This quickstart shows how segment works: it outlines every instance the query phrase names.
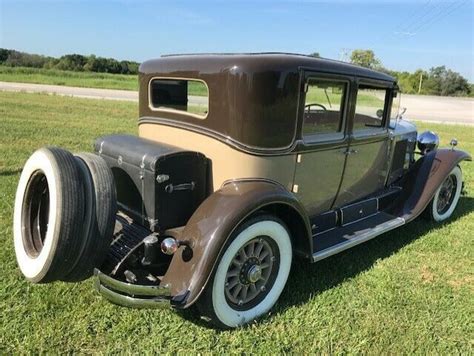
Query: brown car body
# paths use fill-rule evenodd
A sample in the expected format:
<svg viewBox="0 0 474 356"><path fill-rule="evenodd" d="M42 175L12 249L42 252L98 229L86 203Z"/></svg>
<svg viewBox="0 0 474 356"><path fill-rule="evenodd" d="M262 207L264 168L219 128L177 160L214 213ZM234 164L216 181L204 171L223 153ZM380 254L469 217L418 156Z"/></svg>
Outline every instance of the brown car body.
<svg viewBox="0 0 474 356"><path fill-rule="evenodd" d="M19 181L14 210L14 242L18 265L26 278L35 283L57 281L77 282L95 275L96 289L109 300L122 306L187 308L195 303L202 317L219 327L229 328L243 325L268 312L278 299L286 283L294 255L314 263L402 226L422 214L440 223L452 216L463 190L461 162L472 158L468 153L455 149L457 141L451 140L451 148L438 149L439 137L431 131L418 134L415 126L402 118L397 107L398 85L392 76L345 63L301 55L268 53L228 55L174 55L146 62L140 66L139 121L138 135L111 135L98 138L94 146L95 153L74 154L57 147L45 147L36 151L26 162Z"/></svg>
<svg viewBox="0 0 474 356"><path fill-rule="evenodd" d="M422 213L449 172L463 160L470 160L470 156L462 151L438 150L428 153L415 162L413 156L417 131L412 124L401 121L396 128L389 127L390 109L398 88L395 79L385 74L339 62L290 54L212 55L171 56L145 62L140 66L139 123L139 137L203 153L212 164L208 190L210 194L196 210L185 226L166 232L183 242L173 257L160 283L169 287L172 303L178 307L187 307L195 302L206 285L233 231L244 221L260 211L270 211L287 223L291 233L295 253L311 260L318 242L315 220L325 216L330 220L334 211L371 197L394 186L401 192L383 207L407 223ZM342 135L336 139L308 142L302 133L304 104L304 83L313 77L347 82L348 86L343 115ZM151 104L151 81L157 79L202 80L208 88L208 113L204 120L175 111L154 109ZM358 88L362 83L387 90L382 127L360 134L353 131L354 110ZM403 140L408 141L403 157L402 168L393 166L397 143ZM338 226L340 218L336 212L334 226Z"/></svg>

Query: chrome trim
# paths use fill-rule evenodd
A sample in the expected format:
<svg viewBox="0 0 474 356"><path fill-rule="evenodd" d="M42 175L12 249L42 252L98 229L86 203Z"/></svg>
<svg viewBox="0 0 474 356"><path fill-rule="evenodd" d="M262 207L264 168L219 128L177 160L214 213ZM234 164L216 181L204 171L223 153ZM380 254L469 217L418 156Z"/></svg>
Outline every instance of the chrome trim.
<svg viewBox="0 0 474 356"><path fill-rule="evenodd" d="M96 288L102 296L114 304L127 307L136 308L165 308L170 306L170 303L168 299L160 298L145 299L128 296L117 293L111 290L100 284L99 280L96 280Z"/></svg>
<svg viewBox="0 0 474 356"><path fill-rule="evenodd" d="M99 282L104 285L108 286L117 291L128 294L132 295L155 296L170 296L169 286L165 286L157 285L159 286L137 285L128 283L120 281L104 274L100 270L96 269L95 274Z"/></svg>
<svg viewBox="0 0 474 356"><path fill-rule="evenodd" d="M140 308L150 308L165 307L170 305L170 288L168 285L162 286L136 285L120 281L109 276L103 273L99 270L95 268L94 272L95 276L95 286L101 295L113 303L122 306ZM152 297L150 298L140 298L142 297Z"/></svg>
<svg viewBox="0 0 474 356"><path fill-rule="evenodd" d="M323 250L313 254L312 257L313 262L316 262L326 258L350 248L374 238L384 233L394 229L405 224L405 219L398 217L397 218L390 220L375 227L363 233L359 236Z"/></svg>
<svg viewBox="0 0 474 356"><path fill-rule="evenodd" d="M222 184L220 188L222 188L230 184L242 183L251 182L265 182L267 183L276 185L286 191L291 191L291 188L287 188L281 183L271 179L267 178L252 177L249 177L245 178L233 178L225 180Z"/></svg>

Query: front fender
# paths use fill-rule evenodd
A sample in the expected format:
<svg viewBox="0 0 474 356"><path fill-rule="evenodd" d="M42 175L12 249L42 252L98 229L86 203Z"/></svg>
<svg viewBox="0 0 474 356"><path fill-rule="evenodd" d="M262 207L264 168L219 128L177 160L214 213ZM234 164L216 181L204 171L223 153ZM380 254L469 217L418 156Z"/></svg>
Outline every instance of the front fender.
<svg viewBox="0 0 474 356"><path fill-rule="evenodd" d="M275 183L264 181L238 181L227 184L207 198L194 213L185 227L180 237L180 241L185 241L188 247L182 245L173 256L171 263L161 283L170 287L174 305L181 308L186 308L195 302L204 288L228 239L236 227L253 213L267 206L276 204L287 206L300 216L304 225L308 241L308 249L312 252L312 243L310 226L305 210L294 196L283 187Z"/></svg>
<svg viewBox="0 0 474 356"><path fill-rule="evenodd" d="M434 196L436 191L454 168L457 165L464 160L471 161L472 159L470 155L464 151L448 149L439 149L428 153L418 160L410 169L401 182L403 188L401 197L396 205L395 215L402 217L408 222L414 219L422 213Z"/></svg>

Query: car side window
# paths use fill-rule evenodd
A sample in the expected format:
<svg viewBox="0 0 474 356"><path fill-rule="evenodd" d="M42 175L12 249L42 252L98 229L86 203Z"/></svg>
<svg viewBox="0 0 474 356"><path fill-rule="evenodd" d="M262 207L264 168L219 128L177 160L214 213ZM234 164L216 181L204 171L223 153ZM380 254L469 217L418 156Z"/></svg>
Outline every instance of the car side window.
<svg viewBox="0 0 474 356"><path fill-rule="evenodd" d="M303 130L303 136L324 135L338 133L342 132L343 124L343 113L344 105L347 89L347 83L341 81L329 80L310 78L307 82L304 111Z"/></svg>
<svg viewBox="0 0 474 356"><path fill-rule="evenodd" d="M381 88L365 85L360 85L358 88L355 112L354 118L353 131L364 130L372 128L380 128L384 126L385 111L388 89Z"/></svg>

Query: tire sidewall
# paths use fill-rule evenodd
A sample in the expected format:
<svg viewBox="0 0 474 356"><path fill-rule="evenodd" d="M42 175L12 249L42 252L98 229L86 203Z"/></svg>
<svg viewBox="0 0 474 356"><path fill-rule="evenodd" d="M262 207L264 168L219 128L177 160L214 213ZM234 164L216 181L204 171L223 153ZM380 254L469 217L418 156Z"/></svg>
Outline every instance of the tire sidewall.
<svg viewBox="0 0 474 356"><path fill-rule="evenodd" d="M291 268L292 258L292 248L290 236L286 228L280 223L272 219L262 219L242 229L228 246L221 258L217 267L212 283L212 308L218 320L227 327L235 327L249 322L269 311L277 301L286 283ZM232 260L241 247L254 238L262 235L267 236L273 240L278 247L280 255L280 262L278 274L271 289L262 301L250 309L243 311L234 309L229 305L225 296L225 284L227 271Z"/></svg>
<svg viewBox="0 0 474 356"><path fill-rule="evenodd" d="M438 188L433 198L433 201L431 205L431 213L433 220L437 222L441 222L449 218L453 213L458 203L461 194L462 188L462 172L458 165L449 173L448 177L454 175L456 179L456 189L454 198L449 208L446 212L442 214L438 213L437 206L438 200L442 185Z"/></svg>
<svg viewBox="0 0 474 356"><path fill-rule="evenodd" d="M47 150L38 150L27 161L22 171L16 193L14 211L14 226L13 230L15 251L18 264L21 271L28 280L35 282L40 281L47 273L54 257L58 242L59 236L55 234L56 226L61 208L62 203L60 198L57 193L62 188L60 180L56 173L57 169L48 154ZM50 196L49 208L48 227L43 246L38 256L32 257L26 252L23 241L24 237L23 218L22 220L24 200L30 178L37 171L42 171L46 178Z"/></svg>

